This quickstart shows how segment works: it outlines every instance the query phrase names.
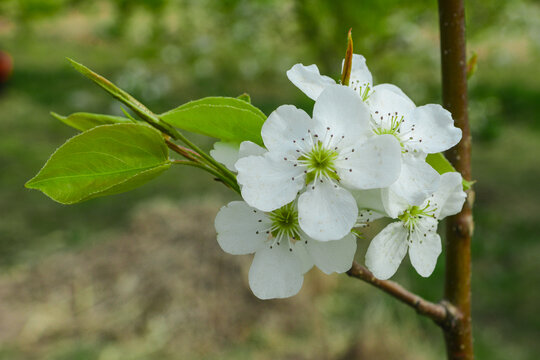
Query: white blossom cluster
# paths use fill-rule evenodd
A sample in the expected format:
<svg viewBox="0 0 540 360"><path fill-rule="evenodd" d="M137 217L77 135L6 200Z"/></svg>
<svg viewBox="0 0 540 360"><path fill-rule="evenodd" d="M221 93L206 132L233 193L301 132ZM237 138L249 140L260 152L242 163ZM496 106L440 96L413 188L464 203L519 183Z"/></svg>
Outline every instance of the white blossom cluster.
<svg viewBox="0 0 540 360"><path fill-rule="evenodd" d="M325 273L344 273L351 267L356 249L355 231L384 216L394 220L371 241L365 257L366 265L378 279L388 279L394 274L408 251L412 265L421 276L427 277L432 273L441 250L441 240L436 231L438 222L445 217L459 212L465 200L461 177L456 171L441 175L425 161L427 154L442 152L456 145L461 139L461 130L455 127L451 114L439 105L431 104L417 107L398 87L390 84L374 85L364 57L360 55L353 55L349 86L344 86L319 73L317 66L296 64L286 73L291 82L315 102L312 116L292 105L282 105L268 117L261 131L264 148L250 142L243 142L240 147L225 143L216 143L211 155L236 173L243 200L231 202L220 210L215 221L218 242L224 251L233 254L255 254L249 273L249 284L254 294L261 299L282 298L295 295L301 288L304 274L315 265Z"/></svg>

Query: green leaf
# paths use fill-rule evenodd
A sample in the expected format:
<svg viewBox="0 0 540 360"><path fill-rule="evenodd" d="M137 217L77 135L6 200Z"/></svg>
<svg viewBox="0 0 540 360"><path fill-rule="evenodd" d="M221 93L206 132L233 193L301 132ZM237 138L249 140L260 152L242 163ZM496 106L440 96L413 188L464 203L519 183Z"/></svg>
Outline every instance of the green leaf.
<svg viewBox="0 0 540 360"><path fill-rule="evenodd" d="M456 172L456 170L450 162L446 158L443 153L437 153L435 154L428 154L426 158L426 162L432 166L439 174L443 174L449 172ZM463 184L464 190L469 190L476 181L470 181L463 179Z"/></svg>
<svg viewBox="0 0 540 360"><path fill-rule="evenodd" d="M187 103L175 109L160 115L160 118L167 123L181 129L217 138L225 141L238 142L249 140L263 146L261 135L261 129L266 117L263 112L249 103L239 99L224 97L208 97Z"/></svg>
<svg viewBox="0 0 540 360"><path fill-rule="evenodd" d="M125 192L140 186L156 177L172 165L168 157L168 149L160 133L148 126L135 124L114 124L97 126L70 139L53 153L45 165L35 177L26 183L26 187L40 190L55 201L65 204L73 204L97 197Z"/></svg>
<svg viewBox="0 0 540 360"><path fill-rule="evenodd" d="M122 123L132 123L134 122L130 119L122 117L99 114L80 112L74 113L66 117L53 112L49 113L57 119L61 121L67 125L76 129L80 131L85 131L97 126L109 124Z"/></svg>
<svg viewBox="0 0 540 360"><path fill-rule="evenodd" d="M448 172L453 172L457 171L455 169L442 153L438 153L434 154L428 154L426 158L426 162L432 166L439 174L442 174Z"/></svg>

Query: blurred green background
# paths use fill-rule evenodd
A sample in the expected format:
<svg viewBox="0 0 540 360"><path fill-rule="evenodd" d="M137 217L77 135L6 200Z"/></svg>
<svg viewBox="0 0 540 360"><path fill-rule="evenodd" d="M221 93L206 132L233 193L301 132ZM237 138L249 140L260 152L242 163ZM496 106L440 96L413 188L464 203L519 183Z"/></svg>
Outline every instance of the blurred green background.
<svg viewBox="0 0 540 360"><path fill-rule="evenodd" d="M343 275L323 276L315 269L309 273L299 296L286 300L261 302L251 295L246 283L250 257L235 257L221 252L215 241L212 216L233 196L196 169L173 169L148 185L129 193L71 206L58 205L39 192L27 190L22 185L40 169L50 153L76 132L49 116L49 110L65 115L78 111L121 114L120 105L69 67L64 57L71 57L110 78L158 113L193 99L213 95L235 96L248 91L254 103L268 114L280 104L295 104L311 112L312 102L288 82L285 73L294 63L318 64L322 73L338 78L348 29L352 27L356 53L365 54L376 83L391 82L402 88L418 104L441 101L436 1L220 0L95 0L3 0L0 4L0 49L11 54L15 71L0 93L0 359L76 359L444 359L444 345L438 327L367 285ZM467 7L469 52L478 54L478 70L470 81L470 116L474 135L473 172L476 182L476 227L473 245L473 308L476 358L481 359L540 359L540 288L540 218L540 4L534 0L470 1ZM395 279L435 302L441 297L444 263L442 256L432 278L419 278L406 259ZM367 243L360 240L359 261ZM208 149L213 141L197 137Z"/></svg>

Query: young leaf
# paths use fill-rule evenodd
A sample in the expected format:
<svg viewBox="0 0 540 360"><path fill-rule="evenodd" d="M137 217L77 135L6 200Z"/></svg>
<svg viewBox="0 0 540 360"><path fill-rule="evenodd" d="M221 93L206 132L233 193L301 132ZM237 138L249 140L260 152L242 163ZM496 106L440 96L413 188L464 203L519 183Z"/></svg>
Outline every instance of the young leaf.
<svg viewBox="0 0 540 360"><path fill-rule="evenodd" d="M262 111L245 101L236 98L220 97L208 97L187 103L175 109L160 115L161 120L169 124L181 129L217 138L225 141L236 142L240 142L248 140L263 146L261 135L261 128L266 118Z"/></svg>
<svg viewBox="0 0 540 360"><path fill-rule="evenodd" d="M341 80L341 84L347 86L349 85L350 78L352 65L353 51L352 28L348 31L348 36L347 47L344 62L342 72Z"/></svg>
<svg viewBox="0 0 540 360"><path fill-rule="evenodd" d="M428 154L426 158L426 162L432 166L440 175L447 172L457 172L453 166L446 158L443 153L437 153L435 154ZM463 184L464 190L469 190L476 181L470 181L463 179Z"/></svg>
<svg viewBox="0 0 540 360"><path fill-rule="evenodd" d="M242 94L238 96L237 95L237 99L243 100L244 101L248 103L251 103L251 99L249 94L245 93Z"/></svg>
<svg viewBox="0 0 540 360"><path fill-rule="evenodd" d="M122 117L99 114L80 112L74 113L66 117L53 112L49 113L57 119L61 121L67 125L76 129L80 131L85 131L97 126L109 124L122 123L132 123L134 122L130 119Z"/></svg>
<svg viewBox="0 0 540 360"><path fill-rule="evenodd" d="M70 139L52 154L48 161L36 176L26 183L26 187L40 190L55 201L65 204L73 204L97 197L125 192L133 189L151 180L170 167L171 163L168 157L168 149L160 133L148 126L135 124L115 124L97 126Z"/></svg>

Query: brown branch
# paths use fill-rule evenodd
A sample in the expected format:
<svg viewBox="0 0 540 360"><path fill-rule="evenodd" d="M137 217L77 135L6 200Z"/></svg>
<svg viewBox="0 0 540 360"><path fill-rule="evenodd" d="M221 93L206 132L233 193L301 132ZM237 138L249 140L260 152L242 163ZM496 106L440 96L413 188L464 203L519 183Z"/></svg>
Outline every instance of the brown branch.
<svg viewBox="0 0 540 360"><path fill-rule="evenodd" d="M380 289L402 302L412 307L420 314L429 317L436 323L443 327L450 327L455 323L455 319L460 316L451 305L446 303L437 304L426 300L419 296L409 291L394 281L384 280L377 279L368 269L354 261L352 267L347 273L350 276L359 279Z"/></svg>
<svg viewBox="0 0 540 360"><path fill-rule="evenodd" d="M164 138L167 145L170 149L190 160L197 162L199 162L198 158L200 158L200 155L196 152L190 149L176 144L170 140L170 137L164 134Z"/></svg>
<svg viewBox="0 0 540 360"><path fill-rule="evenodd" d="M457 126L462 130L463 136L461 142L455 147L446 153L447 157L466 180L471 180L471 139L467 109L467 73L464 0L439 0L439 15L441 50L443 104L446 109L451 112ZM468 195L468 199L460 213L448 218L445 255L446 259L445 288L444 299L455 307L462 315L456 325L444 331L448 360L470 360L474 359L472 337L471 308L471 253L470 248L473 229L472 206L474 195L471 189Z"/></svg>

